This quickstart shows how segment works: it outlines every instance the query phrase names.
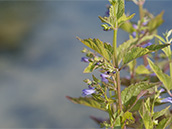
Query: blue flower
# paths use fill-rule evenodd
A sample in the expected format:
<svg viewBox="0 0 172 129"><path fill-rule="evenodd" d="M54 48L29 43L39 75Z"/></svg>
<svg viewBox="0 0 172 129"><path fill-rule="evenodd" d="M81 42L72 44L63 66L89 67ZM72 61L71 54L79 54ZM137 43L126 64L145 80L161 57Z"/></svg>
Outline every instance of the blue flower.
<svg viewBox="0 0 172 129"><path fill-rule="evenodd" d="M141 46L144 48L147 48L145 47L149 46L153 44L150 42L147 43Z"/></svg>
<svg viewBox="0 0 172 129"><path fill-rule="evenodd" d="M89 86L89 89L84 89L83 88L82 93L83 91L82 96L84 96L90 95L96 92L95 89Z"/></svg>
<svg viewBox="0 0 172 129"><path fill-rule="evenodd" d="M104 74L100 74L100 75L102 82L108 83L108 79L106 78L109 78L109 75Z"/></svg>
<svg viewBox="0 0 172 129"><path fill-rule="evenodd" d="M88 58L84 57L82 57L81 60L81 62L89 63L89 62Z"/></svg>
<svg viewBox="0 0 172 129"><path fill-rule="evenodd" d="M136 32L134 32L131 34L135 39L136 35Z"/></svg>
<svg viewBox="0 0 172 129"><path fill-rule="evenodd" d="M135 24L132 25L134 29L137 29L139 27Z"/></svg>
<svg viewBox="0 0 172 129"><path fill-rule="evenodd" d="M147 65L146 67L149 71L151 69L150 66L151 65Z"/></svg>
<svg viewBox="0 0 172 129"><path fill-rule="evenodd" d="M148 23L148 21L146 21L141 24L144 26L146 26Z"/></svg>
<svg viewBox="0 0 172 129"><path fill-rule="evenodd" d="M165 103L168 102L172 103L172 97L168 97L163 99L162 98L161 103Z"/></svg>
<svg viewBox="0 0 172 129"><path fill-rule="evenodd" d="M158 91L161 93L165 91L166 90L162 88Z"/></svg>

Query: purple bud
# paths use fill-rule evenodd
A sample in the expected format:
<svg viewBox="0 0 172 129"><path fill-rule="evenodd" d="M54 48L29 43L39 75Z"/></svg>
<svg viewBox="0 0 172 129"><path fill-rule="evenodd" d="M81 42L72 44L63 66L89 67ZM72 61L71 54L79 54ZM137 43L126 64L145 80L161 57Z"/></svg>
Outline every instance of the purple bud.
<svg viewBox="0 0 172 129"><path fill-rule="evenodd" d="M168 97L163 99L162 98L161 103L165 103L168 102L172 103L172 97Z"/></svg>
<svg viewBox="0 0 172 129"><path fill-rule="evenodd" d="M150 42L147 43L141 46L144 48L147 48L145 47L149 46L153 44Z"/></svg>
<svg viewBox="0 0 172 129"><path fill-rule="evenodd" d="M100 75L102 82L108 83L108 79L106 78L109 78L109 75L104 74L100 74Z"/></svg>
<svg viewBox="0 0 172 129"><path fill-rule="evenodd" d="M150 74L150 76L157 76L155 75L157 74L154 73Z"/></svg>
<svg viewBox="0 0 172 129"><path fill-rule="evenodd" d="M148 21L144 22L143 21L142 25L145 26L148 24Z"/></svg>
<svg viewBox="0 0 172 129"><path fill-rule="evenodd" d="M146 31L141 31L141 34L144 34L145 32Z"/></svg>
<svg viewBox="0 0 172 129"><path fill-rule="evenodd" d="M147 64L146 68L150 70L151 69L149 64L148 66Z"/></svg>
<svg viewBox="0 0 172 129"><path fill-rule="evenodd" d="M82 93L83 91L82 96L84 96L90 95L96 92L95 89L90 87L89 89L84 89L83 88Z"/></svg>
<svg viewBox="0 0 172 129"><path fill-rule="evenodd" d="M136 35L136 32L134 32L131 34L135 39Z"/></svg>
<svg viewBox="0 0 172 129"><path fill-rule="evenodd" d="M158 91L161 93L165 91L166 90L162 88Z"/></svg>
<svg viewBox="0 0 172 129"><path fill-rule="evenodd" d="M115 72L117 71L113 71L113 74L117 73Z"/></svg>
<svg viewBox="0 0 172 129"><path fill-rule="evenodd" d="M81 60L81 62L89 63L89 62L88 58L84 57L82 57Z"/></svg>
<svg viewBox="0 0 172 129"><path fill-rule="evenodd" d="M134 29L137 29L139 27L135 24L132 25Z"/></svg>

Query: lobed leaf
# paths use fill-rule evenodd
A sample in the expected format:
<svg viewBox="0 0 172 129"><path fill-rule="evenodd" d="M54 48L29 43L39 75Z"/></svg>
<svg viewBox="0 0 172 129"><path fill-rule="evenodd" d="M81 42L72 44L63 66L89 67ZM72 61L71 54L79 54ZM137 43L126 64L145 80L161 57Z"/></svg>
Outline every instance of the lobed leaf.
<svg viewBox="0 0 172 129"><path fill-rule="evenodd" d="M164 86L167 90L171 90L172 88L172 78L171 80L170 76L166 75L168 74L163 73L163 71L156 65L148 58L148 62L151 68L157 76L159 79L164 85Z"/></svg>
<svg viewBox="0 0 172 129"><path fill-rule="evenodd" d="M83 97L75 98L68 96L66 96L67 99L76 104L79 104L91 107L96 108L100 110L106 111L105 110L107 109L103 108L104 107L103 104L100 103L95 100L94 98L90 97Z"/></svg>

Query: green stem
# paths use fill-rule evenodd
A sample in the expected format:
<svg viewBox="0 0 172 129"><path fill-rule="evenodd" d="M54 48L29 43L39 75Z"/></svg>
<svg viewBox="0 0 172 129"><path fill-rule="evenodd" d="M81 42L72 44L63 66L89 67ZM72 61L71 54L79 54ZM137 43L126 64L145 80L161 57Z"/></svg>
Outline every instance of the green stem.
<svg viewBox="0 0 172 129"><path fill-rule="evenodd" d="M114 32L113 43L114 52L113 55L113 64L117 69L118 67L117 52L117 23L116 21L115 26ZM116 76L117 89L118 103L118 107L119 111L122 111L122 104L121 95L120 80L120 71L117 71Z"/></svg>
<svg viewBox="0 0 172 129"><path fill-rule="evenodd" d="M170 59L169 68L170 66L170 76L172 79L172 59Z"/></svg>
<svg viewBox="0 0 172 129"><path fill-rule="evenodd" d="M139 0L139 9L140 19L141 21L144 17L143 9L143 5L142 1ZM143 57L144 65L147 66L148 65L147 56L148 55L144 55Z"/></svg>

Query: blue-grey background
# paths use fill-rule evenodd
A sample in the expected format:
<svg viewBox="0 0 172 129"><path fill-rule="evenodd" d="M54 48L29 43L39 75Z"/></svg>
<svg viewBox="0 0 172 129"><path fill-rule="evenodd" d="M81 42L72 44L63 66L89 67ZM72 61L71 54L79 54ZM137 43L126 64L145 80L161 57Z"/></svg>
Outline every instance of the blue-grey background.
<svg viewBox="0 0 172 129"><path fill-rule="evenodd" d="M99 117L107 117L105 113L100 111L72 103L65 98L66 95L77 97L81 96L83 89L88 87L81 81L90 76L87 74L83 74L82 71L87 64L81 63L80 58L85 55L79 52L85 46L76 39L76 35L82 38L99 38L103 41L112 42L112 32L104 32L101 27L101 23L97 16L104 16L106 9L106 5L109 4L107 0L97 1L99 0L65 0L63 1L1 1L0 4L0 128L94 128L99 128L88 116L93 115ZM144 6L151 12L156 15L163 10L165 11L164 17L165 23L159 28L159 34L167 30L172 28L172 20L171 9L172 1L169 0L165 1L151 0L153 1L147 1ZM138 11L138 7L131 2L126 2L126 12L131 13ZM120 30L118 34L118 43L125 41L128 37L127 33ZM138 20L138 13L134 19L134 20Z"/></svg>

